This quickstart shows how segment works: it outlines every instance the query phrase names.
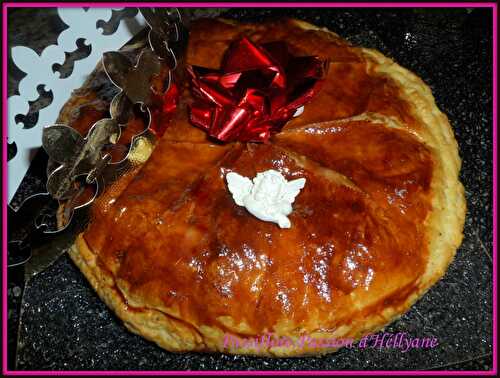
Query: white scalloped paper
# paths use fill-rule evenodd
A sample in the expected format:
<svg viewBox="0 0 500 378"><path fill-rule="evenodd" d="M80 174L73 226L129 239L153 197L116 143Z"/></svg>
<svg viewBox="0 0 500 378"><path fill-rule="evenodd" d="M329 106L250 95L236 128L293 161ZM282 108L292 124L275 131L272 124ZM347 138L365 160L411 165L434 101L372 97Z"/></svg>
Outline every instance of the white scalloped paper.
<svg viewBox="0 0 500 378"><path fill-rule="evenodd" d="M86 11L82 8L58 8L58 15L68 27L59 35L56 45L51 45L45 48L40 55L31 49L23 46L12 47L11 51L13 60L17 67L27 75L19 82L19 95L8 97L8 139L9 143L15 142L17 147L17 155L8 162L8 201L10 202L27 171L34 153L41 145L42 128L55 122L62 107L69 98L73 90L79 88L95 67L104 52L118 49L131 39L133 35L146 25L143 16L138 12L133 23L129 22L133 18L121 19L116 31L109 35L103 35L103 28L97 28L96 23L100 20L108 22L112 15L112 10L121 10L125 8L90 8ZM37 89L38 85L45 85L45 91L51 90L53 95L52 103L39 111L39 117L36 125L29 129L24 128L22 122L16 123L15 118L18 114L26 115L29 110L29 102L38 99L39 95ZM75 61L71 75L65 78L60 78L59 72L53 72L52 67L55 63L63 64L65 60L65 52L73 52L77 47L76 41L84 37L86 46L91 45L91 53L87 58Z"/></svg>

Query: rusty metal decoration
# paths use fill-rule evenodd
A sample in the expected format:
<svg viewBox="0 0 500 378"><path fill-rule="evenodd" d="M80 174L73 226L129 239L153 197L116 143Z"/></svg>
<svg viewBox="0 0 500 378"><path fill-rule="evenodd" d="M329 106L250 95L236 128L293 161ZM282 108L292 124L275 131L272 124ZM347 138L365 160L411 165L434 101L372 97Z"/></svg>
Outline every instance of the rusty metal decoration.
<svg viewBox="0 0 500 378"><path fill-rule="evenodd" d="M170 86L172 71L177 66L177 60L170 44L179 41L182 20L179 11L175 8L139 8L150 28L148 35L150 47L143 50L139 56L135 65L121 52L113 51L103 54L102 63L109 80L121 90L112 100L110 106L110 117L97 121L90 129L85 138L69 126L61 124L50 125L44 128L42 136L42 146L49 156L47 188L47 193L40 193L28 198L16 212L10 208L9 215L9 223L13 225L21 218L26 224L26 219L30 219L27 234L35 235L9 238L9 256L12 252L14 257L8 267L26 263L31 257L30 253L25 253L27 246L42 236L59 234L68 229L77 212L80 224L88 221L88 207L102 192L104 188L129 169L146 160L148 156L144 156L144 145L152 146L157 138L150 129L151 123L152 78L159 74L163 64L168 68L166 91ZM109 149L119 141L122 129L130 119L136 104L147 119L146 128L132 137L126 156L118 162L113 162ZM48 203L52 203L53 212L64 208L64 223L50 226L41 217L41 208ZM91 193L82 199L82 193L90 189Z"/></svg>

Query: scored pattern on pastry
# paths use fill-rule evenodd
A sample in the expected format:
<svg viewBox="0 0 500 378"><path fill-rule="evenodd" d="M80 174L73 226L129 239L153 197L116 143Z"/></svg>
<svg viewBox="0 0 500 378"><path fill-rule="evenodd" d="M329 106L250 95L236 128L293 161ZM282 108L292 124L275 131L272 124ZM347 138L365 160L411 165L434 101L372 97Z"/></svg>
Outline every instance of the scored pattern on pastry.
<svg viewBox="0 0 500 378"><path fill-rule="evenodd" d="M245 35L258 42L285 39L295 53L331 58L330 69L322 90L305 108L303 114L291 121L266 144L213 144L203 132L189 124L186 107L190 95L186 86L177 113L147 162L111 187L94 205L93 220L86 232L80 235L70 254L101 297L131 329L171 351L206 350L281 356L324 353L333 350L302 347L226 350L222 343L226 334L244 337L260 336L270 332L295 339L303 335L355 339L379 329L406 311L445 271L461 241L465 207L462 187L457 177L460 164L456 143L446 117L436 108L430 91L418 78L375 51L352 47L332 33L295 20L266 25L236 24L225 21L202 20L192 25L187 63L215 68L230 41ZM281 172L287 180L303 177L308 183L296 198L290 219L294 227L288 230L257 219L234 203L223 179L230 170L249 178L270 168Z"/></svg>

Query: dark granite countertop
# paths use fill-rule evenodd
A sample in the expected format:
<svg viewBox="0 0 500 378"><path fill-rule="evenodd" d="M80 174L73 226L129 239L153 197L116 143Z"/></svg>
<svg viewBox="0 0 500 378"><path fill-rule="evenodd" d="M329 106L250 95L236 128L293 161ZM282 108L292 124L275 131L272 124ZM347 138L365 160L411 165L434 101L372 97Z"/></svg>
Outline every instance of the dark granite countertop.
<svg viewBox="0 0 500 378"><path fill-rule="evenodd" d="M275 359L208 354L172 354L128 332L99 299L77 269L65 255L47 270L33 278L26 286L23 296L17 282L20 272L9 270L9 331L10 367L22 370L127 370L353 370L400 369L491 370L492 364L492 10L488 9L242 9L210 10L225 17L252 21L271 17L291 16L324 26L357 44L378 49L421 77L432 89L439 107L448 115L458 140L463 163L461 179L465 186L468 207L464 241L444 278L439 282L402 318L388 327L386 332L406 332L414 337L435 336L440 341L437 348L403 353L399 350L346 349L324 357ZM27 45L39 52L47 45L55 43L58 33L65 28L54 9L13 9L9 10L8 41L10 45ZM25 179L14 202L44 187L32 168ZM9 61L9 95L15 94L22 74ZM71 61L86 55L84 50L71 55L60 71L71 72ZM22 299L21 323L18 341L15 323L19 315L15 308ZM43 99L32 107L33 112L51 100ZM14 362L17 344L17 367Z"/></svg>

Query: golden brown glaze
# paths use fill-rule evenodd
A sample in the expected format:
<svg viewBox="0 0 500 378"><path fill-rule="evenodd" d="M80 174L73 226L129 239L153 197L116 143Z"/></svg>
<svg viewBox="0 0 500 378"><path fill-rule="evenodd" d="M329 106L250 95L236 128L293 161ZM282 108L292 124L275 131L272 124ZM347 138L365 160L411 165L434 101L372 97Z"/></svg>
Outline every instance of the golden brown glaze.
<svg viewBox="0 0 500 378"><path fill-rule="evenodd" d="M271 25L235 25L211 20L196 22L191 32L187 63L217 68L230 40L246 35L257 42L285 39L296 54L325 56L331 59L330 70L322 90L305 108L303 115L289 122L284 131L273 138L269 144L232 144L223 146L210 143L204 133L188 124L186 104L189 100L189 91L184 86L178 112L150 158L140 170L132 172L97 201L92 222L83 237L97 256L97 264L113 276L131 311L144 306L161 309L193 326L214 325L222 329L249 335L275 330L276 325L307 331L330 329L349 323L352 317L366 316L368 311L379 311L380 306L402 303L425 269L428 253L424 223L431 208L430 200L433 160L429 149L410 132L420 127L390 78L375 75L359 53L342 40L324 32L305 31L287 21ZM269 169L280 170L287 179L306 177L307 184L294 203L291 229L280 229L275 224L260 221L235 204L226 187L224 175L231 170L248 177ZM372 306L356 316L356 303L361 299Z"/></svg>

